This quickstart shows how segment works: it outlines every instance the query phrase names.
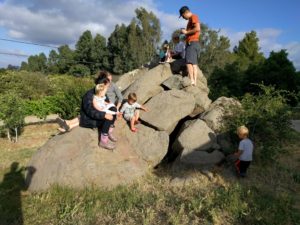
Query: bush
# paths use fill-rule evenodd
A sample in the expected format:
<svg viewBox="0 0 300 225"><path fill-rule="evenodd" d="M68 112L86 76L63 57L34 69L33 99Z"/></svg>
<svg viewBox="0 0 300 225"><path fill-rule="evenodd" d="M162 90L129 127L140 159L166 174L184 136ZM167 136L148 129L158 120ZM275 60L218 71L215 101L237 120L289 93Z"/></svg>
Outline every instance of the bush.
<svg viewBox="0 0 300 225"><path fill-rule="evenodd" d="M68 119L73 117L78 116L80 110L81 100L86 91L93 87L93 82L91 78L78 78L66 75L60 76L49 76L49 84L51 92L56 94L48 96L35 100L26 100L25 105L25 111L26 115L35 115L41 118L44 118L48 115L54 113L58 114L64 118Z"/></svg>
<svg viewBox="0 0 300 225"><path fill-rule="evenodd" d="M24 103L22 99L19 95L14 92L8 92L0 95L0 103L1 107L0 116L0 120L2 120L4 124L4 129L6 129L8 138L10 139L10 135L11 133L15 134L17 139L17 133L20 133L20 129L24 126L24 120L25 116L24 111Z"/></svg>
<svg viewBox="0 0 300 225"><path fill-rule="evenodd" d="M21 98L26 99L32 100L39 99L50 94L50 89L48 77L41 73L30 72L24 71L6 71L1 73L0 74L0 95L4 94L8 92L14 92L18 94Z"/></svg>
<svg viewBox="0 0 300 225"><path fill-rule="evenodd" d="M70 68L69 73L70 74L74 76L87 76L91 74L91 73L90 69L86 66L81 64L77 65L75 65Z"/></svg>
<svg viewBox="0 0 300 225"><path fill-rule="evenodd" d="M243 97L241 102L242 106L242 110L237 108L233 110L233 115L228 115L225 119L225 130L229 131L236 140L236 128L242 125L246 125L250 131L250 138L254 141L256 148L256 152L260 157L262 159L267 160L274 160L281 150L283 140L287 139L290 126L290 117L291 113L285 97L287 95L287 91L277 90L271 86L257 85L261 90L261 94L257 95L247 94Z"/></svg>

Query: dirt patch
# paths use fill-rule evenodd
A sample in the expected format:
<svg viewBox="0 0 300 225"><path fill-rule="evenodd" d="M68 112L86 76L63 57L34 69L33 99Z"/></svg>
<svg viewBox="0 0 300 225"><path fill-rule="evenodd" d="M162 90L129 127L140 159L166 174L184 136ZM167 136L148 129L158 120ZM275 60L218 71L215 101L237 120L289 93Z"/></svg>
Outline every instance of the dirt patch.
<svg viewBox="0 0 300 225"><path fill-rule="evenodd" d="M24 131L23 132L16 143L12 142L5 138L0 138L0 151L6 151L4 152L18 150L26 148L37 148L44 144L47 140L58 133L57 129L59 125L51 123L49 124L43 124L29 125L24 127Z"/></svg>

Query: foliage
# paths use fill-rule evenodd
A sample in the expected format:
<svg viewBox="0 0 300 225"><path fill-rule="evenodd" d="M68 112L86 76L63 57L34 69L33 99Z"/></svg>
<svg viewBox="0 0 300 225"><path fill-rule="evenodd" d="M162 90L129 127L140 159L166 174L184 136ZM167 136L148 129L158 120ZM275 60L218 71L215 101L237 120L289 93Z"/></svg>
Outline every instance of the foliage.
<svg viewBox="0 0 300 225"><path fill-rule="evenodd" d="M21 71L6 71L2 73L0 73L0 84L1 88L0 91L0 95L4 94L7 92L14 92L19 95L20 98L27 99L37 99L47 95L51 92L50 90L48 78L43 74L38 72L38 73L33 72Z"/></svg>
<svg viewBox="0 0 300 225"><path fill-rule="evenodd" d="M234 48L234 52L236 57L236 61L238 62L240 70L243 71L247 70L250 65L255 65L259 64L264 61L264 58L263 53L259 52L260 48L259 47L259 39L255 31L251 31L250 33L246 33L244 38L240 41L239 40L239 45Z"/></svg>
<svg viewBox="0 0 300 225"><path fill-rule="evenodd" d="M239 67L237 63L232 63L234 64L228 64L222 69L219 68L215 69L211 76L208 78L208 82L210 90L209 96L212 100L216 100L218 98L222 96L237 97L242 96L244 93L244 88L246 85L245 74L239 70Z"/></svg>
<svg viewBox="0 0 300 225"><path fill-rule="evenodd" d="M233 109L233 113L225 119L225 130L231 131L232 137L236 137L236 128L242 125L246 125L249 129L250 133L250 138L255 141L256 149L255 154L265 161L275 160L282 149L282 142L288 137L288 133L290 129L290 114L289 107L287 104L287 100L285 97L287 91L277 90L271 86L260 85L255 85L261 89L261 93L258 95L247 94L243 97L241 102L242 106L242 110L238 108Z"/></svg>
<svg viewBox="0 0 300 225"><path fill-rule="evenodd" d="M10 91L0 95L0 103L1 107L0 116L0 120L2 120L6 129L8 129L8 132L13 131L20 130L20 128L22 128L24 124L24 120L25 116L23 107L24 107L23 101L19 94L12 91Z"/></svg>
<svg viewBox="0 0 300 225"><path fill-rule="evenodd" d="M39 55L30 56L28 59L28 63L23 63L21 66L21 70L25 70L33 72L46 72L46 68L47 58L45 54L44 53L40 53Z"/></svg>
<svg viewBox="0 0 300 225"><path fill-rule="evenodd" d="M90 69L86 66L81 64L77 64L75 65L74 65L70 68L69 73L70 74L74 76L87 76L91 74Z"/></svg>
<svg viewBox="0 0 300 225"><path fill-rule="evenodd" d="M201 24L200 46L201 48L199 60L199 66L203 72L207 76L205 77L210 77L214 70L219 69L223 69L225 65L233 61L233 56L230 50L230 41L227 37L223 36L219 36L219 31L211 30L206 24Z"/></svg>

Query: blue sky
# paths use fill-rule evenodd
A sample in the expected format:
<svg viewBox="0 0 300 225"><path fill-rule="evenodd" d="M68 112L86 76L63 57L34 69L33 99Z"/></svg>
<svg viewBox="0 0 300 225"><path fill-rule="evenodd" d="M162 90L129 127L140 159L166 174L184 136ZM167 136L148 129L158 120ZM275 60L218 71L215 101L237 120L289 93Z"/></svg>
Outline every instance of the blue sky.
<svg viewBox="0 0 300 225"><path fill-rule="evenodd" d="M201 22L205 23L215 29L220 29L220 33L230 38L232 46L236 45L243 37L245 33L253 30L257 31L260 41L261 50L268 56L269 52L273 50L287 49L290 58L299 71L300 69L300 0L294 0L272 0L254 0L250 1L232 0L223 1L219 0L162 1L154 0L112 0L108 1L100 0L54 0L50 1L30 0L0 0L0 38L5 38L53 45L58 46L64 44L68 44L72 47L82 32L88 29L94 34L99 32L107 38L117 24L128 23L134 15L134 8L143 7L154 12L160 19L164 35L163 39L168 39L172 31L185 25L186 21L178 18L178 9L185 4L190 7L191 11L199 15ZM16 53L29 55L43 52L48 53L51 49L43 47L0 41L0 52ZM26 58L0 55L0 67L5 67L9 64L17 65Z"/></svg>

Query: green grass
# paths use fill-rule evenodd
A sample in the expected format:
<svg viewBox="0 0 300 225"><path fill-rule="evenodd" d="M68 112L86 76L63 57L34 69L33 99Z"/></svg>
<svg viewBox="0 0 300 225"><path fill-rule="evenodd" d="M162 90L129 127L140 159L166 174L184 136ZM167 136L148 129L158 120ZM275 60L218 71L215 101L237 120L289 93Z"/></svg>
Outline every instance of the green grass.
<svg viewBox="0 0 300 225"><path fill-rule="evenodd" d="M83 190L79 190L63 187L54 186L48 191L41 193L29 193L25 191L24 180L24 170L18 170L25 166L35 149L21 149L13 151L7 151L0 149L3 153L0 157L1 166L0 173L2 180L0 184L0 225L13 224L51 224L55 225L66 224L82 224L86 225L93 224L172 224L176 225L205 224L255 225L266 224L279 225L300 224L299 203L299 171L297 166L299 161L286 163L285 159L273 165L264 166L257 162L251 165L248 178L240 180L226 176L221 172L215 174L214 179L210 180L195 171L195 181L184 186L170 186L170 176L156 176L150 173L143 179L129 186L120 186L110 190L92 187ZM287 150L290 155L285 155L288 159L293 160L293 152L300 140L299 134L293 133ZM12 162L19 162L18 168L11 168Z"/></svg>

